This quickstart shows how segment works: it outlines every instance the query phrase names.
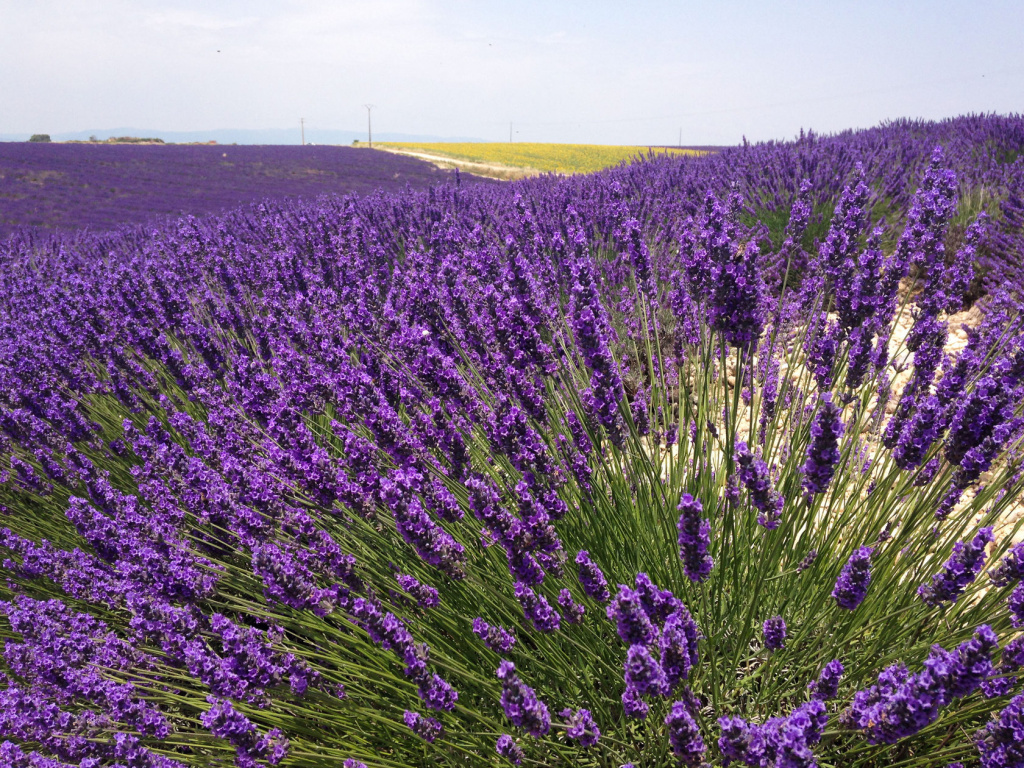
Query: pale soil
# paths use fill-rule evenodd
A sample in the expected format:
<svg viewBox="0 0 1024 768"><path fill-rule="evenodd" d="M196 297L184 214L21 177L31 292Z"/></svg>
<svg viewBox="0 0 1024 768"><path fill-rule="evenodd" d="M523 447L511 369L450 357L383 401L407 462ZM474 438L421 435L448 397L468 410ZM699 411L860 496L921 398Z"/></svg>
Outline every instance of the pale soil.
<svg viewBox="0 0 1024 768"><path fill-rule="evenodd" d="M893 413L904 387L910 379L912 354L905 349L905 341L914 321L908 309L904 308L894 324L889 346L891 364L898 368L906 364L906 369L892 377L891 392L885 408L886 418ZM976 306L968 310L947 316L949 333L943 352L949 355L956 355L966 346L968 338L966 329L975 327L981 322L983 315L980 309ZM1004 513L995 531L997 541L1011 533L1019 520L1024 517L1024 496ZM795 368L790 372L784 360L780 365L779 374L781 380L789 377L791 384L797 385L803 368L803 360L797 360ZM869 456L873 453L878 444L878 433L872 432L872 419L859 437L866 443ZM737 434L744 435L749 432L749 409L744 409L740 415ZM735 358L731 356L726 365L726 374L730 389L735 386ZM662 447L660 451L661 455L663 476L667 476L668 463L674 460L676 449L669 453ZM973 499L973 493L969 489L957 508L962 509ZM1024 540L1024 527L1013 536L1014 542ZM980 482L984 484L991 480L993 473L989 472L982 475ZM874 409L878 403L877 394L870 402L869 408ZM779 429L784 428L780 422Z"/></svg>
<svg viewBox="0 0 1024 768"><path fill-rule="evenodd" d="M380 146L373 149L417 158L428 161L440 168L447 170L458 168L461 172L465 172L480 176L502 180L512 180L536 176L542 173L535 169L472 161L424 152L420 151Z"/></svg>

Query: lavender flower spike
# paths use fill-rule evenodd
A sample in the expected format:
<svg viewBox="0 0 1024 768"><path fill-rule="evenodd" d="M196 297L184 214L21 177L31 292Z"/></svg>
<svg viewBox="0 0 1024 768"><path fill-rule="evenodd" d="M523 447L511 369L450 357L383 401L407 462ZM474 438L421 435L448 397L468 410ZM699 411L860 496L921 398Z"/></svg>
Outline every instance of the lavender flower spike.
<svg viewBox="0 0 1024 768"><path fill-rule="evenodd" d="M473 620L473 631L484 643L487 648L498 653L509 653L517 641L515 637L501 626L488 624L480 616Z"/></svg>
<svg viewBox="0 0 1024 768"><path fill-rule="evenodd" d="M965 588L975 579L985 562L985 546L993 540L993 531L990 526L981 529L969 544L960 541L956 542L951 556L944 565L942 571L932 577L931 584L923 584L918 589L918 593L927 605L936 606L945 601L955 602Z"/></svg>
<svg viewBox="0 0 1024 768"><path fill-rule="evenodd" d="M820 395L820 405L811 425L811 442L807 450L807 457L803 468L804 476L803 487L809 497L826 490L833 476L840 457L838 441L843 431L840 408L832 401L831 393L827 392Z"/></svg>
<svg viewBox="0 0 1024 768"><path fill-rule="evenodd" d="M1013 698L994 720L987 724L975 737L982 768L1007 768L1024 765L1024 693Z"/></svg>
<svg viewBox="0 0 1024 768"><path fill-rule="evenodd" d="M844 671L844 665L838 660L832 660L825 666L817 679L808 684L812 699L820 701L827 701L835 698L838 692L839 682Z"/></svg>
<svg viewBox="0 0 1024 768"><path fill-rule="evenodd" d="M766 620L763 625L763 632L765 647L770 650L779 650L785 647L786 630L786 626L785 622L781 616L775 616Z"/></svg>
<svg viewBox="0 0 1024 768"><path fill-rule="evenodd" d="M769 530L777 528L784 504L784 498L773 486L769 468L760 455L760 449L755 456L744 441L736 444L734 457L739 478L748 491L752 504L759 510L758 523Z"/></svg>
<svg viewBox="0 0 1024 768"><path fill-rule="evenodd" d="M714 562L708 553L710 526L708 521L701 519L702 505L700 501L688 493L684 493L677 508L680 513L678 524L678 542L680 550L680 556L684 563L684 572L691 581L698 582L705 580L712 570Z"/></svg>
<svg viewBox="0 0 1024 768"><path fill-rule="evenodd" d="M575 561L579 567L579 580L585 594L600 602L606 602L610 597L610 592L603 572L591 559L588 551L582 550L577 553Z"/></svg>
<svg viewBox="0 0 1024 768"><path fill-rule="evenodd" d="M702 738L697 724L686 701L675 701L664 721L668 729L669 741L674 754L682 765L689 766L698 766L702 764L706 747Z"/></svg>
<svg viewBox="0 0 1024 768"><path fill-rule="evenodd" d="M443 735L443 726L439 721L434 718L425 717L418 713L406 710L404 713L404 722L414 733L429 743L433 743L439 736Z"/></svg>
<svg viewBox="0 0 1024 768"><path fill-rule="evenodd" d="M568 721L568 727L566 733L568 739L576 741L583 747L591 747L596 745L600 737L600 731L589 710L585 709L580 709L574 712L566 708L559 714Z"/></svg>
<svg viewBox="0 0 1024 768"><path fill-rule="evenodd" d="M832 594L841 608L852 611L860 605L864 598L871 580L870 569L870 559L873 553L873 547L863 546L854 551L847 563L843 567Z"/></svg>
<svg viewBox="0 0 1024 768"><path fill-rule="evenodd" d="M516 726L524 728L531 736L539 737L547 734L550 729L550 716L546 705L538 699L533 689L526 685L515 673L515 665L509 661L502 661L496 672L498 679L502 681L501 703L506 715Z"/></svg>
<svg viewBox="0 0 1024 768"><path fill-rule="evenodd" d="M506 758L515 765L520 765L524 758L524 753L521 747L515 743L512 736L503 733L498 739L496 745L496 750L498 754Z"/></svg>
<svg viewBox="0 0 1024 768"><path fill-rule="evenodd" d="M657 631L644 611L639 596L635 591L624 585L619 585L619 591L615 598L606 610L607 617L616 623L618 633L623 642L629 645L646 645L652 642L657 636Z"/></svg>

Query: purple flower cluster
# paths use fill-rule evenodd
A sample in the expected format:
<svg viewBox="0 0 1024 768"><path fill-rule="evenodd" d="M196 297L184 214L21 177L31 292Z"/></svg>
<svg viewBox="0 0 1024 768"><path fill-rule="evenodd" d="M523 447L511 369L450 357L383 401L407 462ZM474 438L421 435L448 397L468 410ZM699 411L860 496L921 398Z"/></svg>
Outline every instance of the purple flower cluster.
<svg viewBox="0 0 1024 768"><path fill-rule="evenodd" d="M1024 693L1013 698L994 720L986 725L976 736L976 742L981 761L982 768L1016 768L1024 764Z"/></svg>
<svg viewBox="0 0 1024 768"><path fill-rule="evenodd" d="M787 628L785 622L781 616L775 616L768 619L764 622L762 627L765 647L770 650L779 650L785 647L786 632Z"/></svg>
<svg viewBox="0 0 1024 768"><path fill-rule="evenodd" d="M785 766L789 768L812 768L818 764L811 748L820 741L828 719L824 704L820 701L812 700L794 709L788 716L771 718L762 725L751 724L739 717L723 717L718 720L721 732L718 744L726 767L736 760L754 768L768 768Z"/></svg>
<svg viewBox="0 0 1024 768"><path fill-rule="evenodd" d="M945 563L941 572L933 576L930 584L923 584L918 589L918 593L925 603L934 606L944 602L955 602L963 591L977 576L984 564L986 556L986 545L993 541L992 527L981 528L970 543L959 541L955 543L951 557Z"/></svg>
<svg viewBox="0 0 1024 768"><path fill-rule="evenodd" d="M509 661L502 661L495 674L502 683L501 703L506 716L515 725L535 737L545 736L550 728L550 716L546 704L538 699L533 689L526 685L515 672L515 665Z"/></svg>
<svg viewBox="0 0 1024 768"><path fill-rule="evenodd" d="M840 408L832 401L831 393L821 393L819 407L811 424L811 441L807 450L806 461L802 468L804 474L803 487L808 496L825 492L833 476L840 457L838 446L838 440L843 431Z"/></svg>
<svg viewBox="0 0 1024 768"><path fill-rule="evenodd" d="M482 618L478 617L473 620L473 631L484 643L490 649L498 653L509 653L517 641L512 634L501 626L488 624Z"/></svg>
<svg viewBox="0 0 1024 768"><path fill-rule="evenodd" d="M522 747L515 743L511 735L503 734L497 739L496 746L496 750L499 755L506 758L515 765L521 765L525 756Z"/></svg>
<svg viewBox="0 0 1024 768"><path fill-rule="evenodd" d="M403 622L390 612L384 612L376 602L368 599L357 598L350 603L348 609L355 623L366 630L372 641L393 652L403 660L406 666L404 670L405 675L417 683L419 696L425 705L433 709L452 711L458 698L458 692L440 676L430 673L427 668L428 652L427 646L415 643L411 634Z"/></svg>
<svg viewBox="0 0 1024 768"><path fill-rule="evenodd" d="M432 743L443 734L443 726L436 718L425 717L418 713L406 710L403 718L406 725L418 736L428 743Z"/></svg>
<svg viewBox="0 0 1024 768"><path fill-rule="evenodd" d="M756 243L750 242L744 247L739 247L725 260L712 262L711 273L710 326L720 332L727 344L743 349L754 347L761 335L765 322L765 300L766 290L760 269L760 250Z"/></svg>
<svg viewBox="0 0 1024 768"><path fill-rule="evenodd" d="M887 668L880 673L876 684L855 694L849 709L842 714L842 721L846 726L862 730L870 743L892 743L916 733L937 719L941 710L953 701L977 690L993 671L991 653L998 648L996 635L986 624L977 628L973 638L963 643L951 652L935 645L925 662L921 672L912 675L905 666L898 664Z"/></svg>
<svg viewBox="0 0 1024 768"><path fill-rule="evenodd" d="M687 679L691 670L698 662L698 642L701 636L699 628L686 606L668 591L659 589L644 572L636 576L636 590L619 584L619 591L607 609L608 618L615 622L620 639L628 646L624 669L625 690L621 698L627 716L644 719L650 706L641 698L645 695L670 696L681 681Z"/></svg>
<svg viewBox="0 0 1024 768"><path fill-rule="evenodd" d="M591 747L596 745L600 737L600 731L590 711L586 709L579 709L575 711L566 709L559 713L561 717L567 721L566 735L568 739L578 742L581 747Z"/></svg>
<svg viewBox="0 0 1024 768"><path fill-rule="evenodd" d="M585 594L599 602L606 602L610 597L610 593L606 579L602 571L591 559L588 551L582 550L577 553L575 561L579 567L578 577Z"/></svg>
<svg viewBox="0 0 1024 768"><path fill-rule="evenodd" d="M618 365L609 348L609 325L594 279L592 263L582 231L577 230L573 235L573 246L577 254L573 264L573 277L571 311L573 332L578 346L591 373L590 386L582 395L584 402L595 419L605 428L612 443L620 447L624 444L625 427L619 407L625 395Z"/></svg>
<svg viewBox="0 0 1024 768"><path fill-rule="evenodd" d="M569 589L563 588L560 592L557 601L559 606L566 621L571 624L578 624L582 621L585 611L585 607L581 604L575 602Z"/></svg>
<svg viewBox="0 0 1024 768"><path fill-rule="evenodd" d="M751 502L758 511L758 523L769 530L774 530L778 526L784 504L784 498L774 487L768 465L761 458L759 448L756 454L752 453L745 442L737 442L734 459L737 465L737 474L749 493Z"/></svg>
<svg viewBox="0 0 1024 768"><path fill-rule="evenodd" d="M403 590L417 600L417 603L420 607L429 608L437 607L440 603L438 592L435 588L420 582L413 576L404 574L398 574L396 579Z"/></svg>
<svg viewBox="0 0 1024 768"><path fill-rule="evenodd" d="M838 660L831 660L822 670L817 680L811 682L807 685L813 699L820 701L829 701L837 696L839 683L844 671L844 665Z"/></svg>
<svg viewBox="0 0 1024 768"><path fill-rule="evenodd" d="M683 493L677 510L681 513L677 524L680 556L684 564L684 572L689 579L694 582L704 581L713 569L714 561L708 553L710 541L710 523L701 517L703 509L700 500L687 493Z"/></svg>
<svg viewBox="0 0 1024 768"><path fill-rule="evenodd" d="M276 765L284 759L288 752L289 742L277 728L262 735L251 721L235 709L229 701L210 696L207 701L213 706L199 717L201 722L213 735L228 741L236 748L236 763L242 768L256 768L258 760L263 760L272 765Z"/></svg>
<svg viewBox="0 0 1024 768"><path fill-rule="evenodd" d="M1013 625L1018 628L1024 628L1024 543L1020 543L1013 546L998 566L989 573L992 583L997 586L1006 586L1016 583L1015 587L1008 599L1008 605Z"/></svg>
<svg viewBox="0 0 1024 768"><path fill-rule="evenodd" d="M856 609L864 599L871 581L870 566L870 559L874 551L872 547L863 546L855 550L843 568L836 582L832 595L841 608L852 611Z"/></svg>
<svg viewBox="0 0 1024 768"><path fill-rule="evenodd" d="M535 630L540 632L549 633L557 631L560 627L561 617L556 609L551 606L543 595L540 595L523 583L516 583L515 588L515 596L522 607L525 615L531 622Z"/></svg>
<svg viewBox="0 0 1024 768"><path fill-rule="evenodd" d="M681 765L692 766L702 765L706 747L695 719L690 710L690 701L675 701L664 720L668 730L668 737L673 753Z"/></svg>

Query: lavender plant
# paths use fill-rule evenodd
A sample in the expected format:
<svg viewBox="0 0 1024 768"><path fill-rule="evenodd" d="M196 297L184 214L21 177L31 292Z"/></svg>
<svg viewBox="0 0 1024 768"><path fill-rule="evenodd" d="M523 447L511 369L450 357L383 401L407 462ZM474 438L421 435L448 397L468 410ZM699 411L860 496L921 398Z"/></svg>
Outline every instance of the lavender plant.
<svg viewBox="0 0 1024 768"><path fill-rule="evenodd" d="M1019 766L1024 559L1011 513L1024 491L1024 333L1017 294L994 290L976 304L981 317L958 350L944 344L984 239L979 222L964 248L953 243L958 184L985 174L964 172L898 125L918 161L893 168L869 160L874 134L820 142L742 148L707 159L653 160L589 177L274 206L137 233L39 246L9 240L0 292L0 562L0 755L12 765L65 767L524 765ZM720 188L716 169L812 168L800 155L828 166L809 184L766 173L759 187ZM744 218L770 203L797 216L776 253ZM958 123L957 134L1012 145L1020 120ZM813 194L837 208L818 249L805 241ZM799 282L784 268L799 249ZM877 227L883 197L890 239ZM917 174L907 192L896 172Z"/></svg>

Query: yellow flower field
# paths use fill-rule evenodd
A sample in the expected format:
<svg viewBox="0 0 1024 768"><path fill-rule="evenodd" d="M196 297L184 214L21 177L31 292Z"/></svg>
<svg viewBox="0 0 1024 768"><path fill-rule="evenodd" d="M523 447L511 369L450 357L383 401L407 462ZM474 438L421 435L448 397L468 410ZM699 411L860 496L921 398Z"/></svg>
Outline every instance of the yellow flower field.
<svg viewBox="0 0 1024 768"><path fill-rule="evenodd" d="M630 161L649 152L680 154L698 154L697 150L671 148L654 148L635 146L621 146L542 143L420 143L381 142L373 145L382 149L489 165L538 173L550 172L568 174L594 172L617 164L623 161Z"/></svg>

